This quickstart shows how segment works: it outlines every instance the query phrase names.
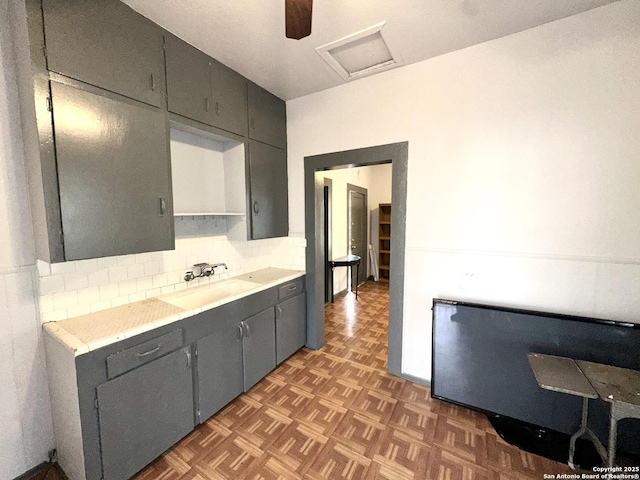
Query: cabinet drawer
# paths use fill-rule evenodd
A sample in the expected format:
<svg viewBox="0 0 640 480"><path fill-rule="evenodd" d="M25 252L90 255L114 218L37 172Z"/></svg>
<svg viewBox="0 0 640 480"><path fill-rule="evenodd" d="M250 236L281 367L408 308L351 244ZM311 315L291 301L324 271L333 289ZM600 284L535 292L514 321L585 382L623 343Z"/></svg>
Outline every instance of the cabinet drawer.
<svg viewBox="0 0 640 480"><path fill-rule="evenodd" d="M283 285L278 288L278 300L282 300L298 294L302 292L304 287L303 278L299 278Z"/></svg>
<svg viewBox="0 0 640 480"><path fill-rule="evenodd" d="M145 364L174 350L182 346L183 340L183 335L182 328L174 331L112 355L106 358L107 368L107 377L111 379L137 367Z"/></svg>

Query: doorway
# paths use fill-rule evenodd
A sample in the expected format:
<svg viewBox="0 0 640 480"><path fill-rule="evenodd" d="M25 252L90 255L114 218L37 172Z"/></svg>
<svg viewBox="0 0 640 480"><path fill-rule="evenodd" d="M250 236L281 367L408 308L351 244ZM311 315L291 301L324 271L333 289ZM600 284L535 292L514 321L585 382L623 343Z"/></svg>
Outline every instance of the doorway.
<svg viewBox="0 0 640 480"><path fill-rule="evenodd" d="M323 196L324 214L323 222L325 235L324 236L324 259L332 259L332 181L329 177L324 179ZM325 264L325 286L324 303L326 304L331 301L331 290L332 286L331 277L331 270L328 261Z"/></svg>
<svg viewBox="0 0 640 480"><path fill-rule="evenodd" d="M348 227L347 238L347 243L350 249L350 254L358 256L361 258L360 268L351 272L350 284L347 289L352 289L365 282L367 275L367 254L368 250L367 245L368 205L366 189L352 184L347 184L347 223ZM355 275L359 275L357 279Z"/></svg>
<svg viewBox="0 0 640 480"><path fill-rule="evenodd" d="M324 302L325 262L323 217L324 219L324 182L315 172L332 169L392 163L392 202L394 209L391 229L398 233L394 238L394 248L391 254L391 279L389 293L388 373L402 377L402 339L403 317L405 250L405 230L407 191L408 142L390 144L305 157L304 165L306 257L307 333L307 346L312 349L320 349L324 344Z"/></svg>

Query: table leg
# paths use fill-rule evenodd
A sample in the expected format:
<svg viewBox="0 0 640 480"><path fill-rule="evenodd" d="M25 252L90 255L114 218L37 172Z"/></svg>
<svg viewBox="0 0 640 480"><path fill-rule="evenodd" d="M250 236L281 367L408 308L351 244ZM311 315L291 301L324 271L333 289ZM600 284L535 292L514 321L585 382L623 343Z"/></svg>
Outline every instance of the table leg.
<svg viewBox="0 0 640 480"><path fill-rule="evenodd" d="M356 301L358 298L358 292L359 274L359 267L360 263L359 261L356 265L357 269L356 278L356 284L355 293Z"/></svg>
<svg viewBox="0 0 640 480"><path fill-rule="evenodd" d="M576 470L577 466L574 464L574 460L575 446L577 439L586 433L588 429L587 425L588 403L588 398L584 397L583 396L582 417L581 426L579 430L571 436L570 443L568 464L571 469Z"/></svg>
<svg viewBox="0 0 640 480"><path fill-rule="evenodd" d="M574 471L579 467L574 464L575 445L578 438L585 436L593 443L603 462L608 463L610 459L602 444L595 434L588 428L588 398L583 397L582 418L580 429L571 437L570 444L568 464ZM614 441L614 449L615 447L615 439Z"/></svg>
<svg viewBox="0 0 640 480"><path fill-rule="evenodd" d="M618 419L616 415L615 408L615 403L612 403L611 408L611 416L609 433L608 456L608 466L613 468L615 461L616 452L617 434L617 427Z"/></svg>

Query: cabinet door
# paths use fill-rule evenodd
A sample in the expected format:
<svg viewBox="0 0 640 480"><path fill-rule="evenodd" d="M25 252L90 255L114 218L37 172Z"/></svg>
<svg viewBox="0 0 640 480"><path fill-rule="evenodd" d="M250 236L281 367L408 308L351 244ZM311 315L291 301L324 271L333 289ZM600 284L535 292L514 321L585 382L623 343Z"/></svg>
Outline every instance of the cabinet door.
<svg viewBox="0 0 640 480"><path fill-rule="evenodd" d="M249 162L251 214L251 239L259 239L277 237L288 235L288 191L286 153L282 150L257 142L249 142Z"/></svg>
<svg viewBox="0 0 640 480"><path fill-rule="evenodd" d="M213 125L213 108L211 101L210 58L199 50L174 36L167 34L165 38L167 83L167 105L169 111L209 125Z"/></svg>
<svg viewBox="0 0 640 480"><path fill-rule="evenodd" d="M159 27L118 0L83 1L73 0L43 0L44 23L48 69L67 76L158 107L162 105L164 92L164 63L162 45L162 32Z"/></svg>
<svg viewBox="0 0 640 480"><path fill-rule="evenodd" d="M57 83L52 82L51 86L61 214L63 224L65 259L72 260L172 249L174 244L167 128L165 116L158 110L134 105Z"/></svg>
<svg viewBox="0 0 640 480"><path fill-rule="evenodd" d="M279 364L305 345L306 341L306 297L303 293L276 305L276 343L277 363Z"/></svg>
<svg viewBox="0 0 640 480"><path fill-rule="evenodd" d="M225 328L197 342L198 399L199 421L203 422L231 401L243 391L243 365L242 342L243 329L240 323Z"/></svg>
<svg viewBox="0 0 640 480"><path fill-rule="evenodd" d="M212 97L213 125L219 128L244 136L247 134L247 99L246 80L239 74L222 64L212 59L211 60L211 79Z"/></svg>
<svg viewBox="0 0 640 480"><path fill-rule="evenodd" d="M269 92L252 83L248 83L248 90L249 132L249 138L275 146L282 149L286 149L286 106L285 102Z"/></svg>
<svg viewBox="0 0 640 480"><path fill-rule="evenodd" d="M128 479L188 433L194 428L192 370L188 346L97 387L101 447L102 453L103 475L104 480Z"/></svg>
<svg viewBox="0 0 640 480"><path fill-rule="evenodd" d="M246 392L268 374L276 365L275 328L273 307L268 309L243 321L244 327L243 352L244 370L244 391Z"/></svg>

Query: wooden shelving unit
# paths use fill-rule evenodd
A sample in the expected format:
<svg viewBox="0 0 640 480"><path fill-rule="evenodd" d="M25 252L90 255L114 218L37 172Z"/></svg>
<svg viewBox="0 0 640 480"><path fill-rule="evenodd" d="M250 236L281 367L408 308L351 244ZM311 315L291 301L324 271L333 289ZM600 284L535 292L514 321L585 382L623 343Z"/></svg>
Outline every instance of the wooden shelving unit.
<svg viewBox="0 0 640 480"><path fill-rule="evenodd" d="M378 250L379 254L378 264L379 272L379 280L383 282L388 282L390 277L390 266L391 244L391 204L385 203L387 204L379 204L379 228L378 232L379 240Z"/></svg>

